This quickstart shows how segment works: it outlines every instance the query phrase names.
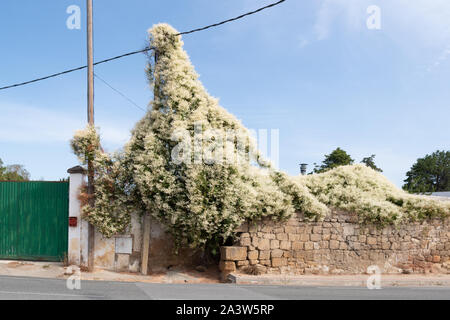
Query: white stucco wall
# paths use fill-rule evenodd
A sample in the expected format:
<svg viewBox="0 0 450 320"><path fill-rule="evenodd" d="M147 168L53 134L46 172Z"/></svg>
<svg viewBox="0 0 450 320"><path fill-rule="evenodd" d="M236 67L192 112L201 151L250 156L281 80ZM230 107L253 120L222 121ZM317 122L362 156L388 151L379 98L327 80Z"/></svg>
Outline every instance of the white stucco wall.
<svg viewBox="0 0 450 320"><path fill-rule="evenodd" d="M129 231L125 234L111 238L107 238L97 231L95 232L94 251L94 267L110 270L121 271L139 272L140 268L140 253L142 245L142 217L136 214L131 217L131 225ZM77 167L69 169L70 177L69 206L69 217L76 217L78 221L77 227L69 227L69 238L68 259L69 264L88 267L88 253L89 223L81 218L81 204L78 198L80 189L85 182L85 177L83 173L78 173L81 168ZM74 169L77 173L71 173Z"/></svg>
<svg viewBox="0 0 450 320"><path fill-rule="evenodd" d="M78 199L78 194L79 190L83 183L84 176L80 173L70 174L69 201L69 217L77 217L78 222L76 227L69 227L68 236L68 260L69 264L74 265L81 265L81 221L80 202Z"/></svg>

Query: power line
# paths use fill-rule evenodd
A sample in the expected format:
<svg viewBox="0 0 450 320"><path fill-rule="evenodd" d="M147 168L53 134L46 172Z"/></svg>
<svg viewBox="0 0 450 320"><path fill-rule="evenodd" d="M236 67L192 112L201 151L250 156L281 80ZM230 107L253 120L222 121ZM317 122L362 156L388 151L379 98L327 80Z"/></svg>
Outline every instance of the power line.
<svg viewBox="0 0 450 320"><path fill-rule="evenodd" d="M252 15L264 10L276 6L287 0L281 0L271 4L258 9L227 20L200 28L175 34L175 36L185 35L190 34L208 29L215 27L234 21L241 19L247 16ZM0 87L0 90L4 90L8 89L22 86L41 81L60 76L66 74L85 69L87 68L87 65L57 73L43 77L32 80L3 87ZM117 56L96 62L94 65L98 65L129 56L141 53L147 52L155 48L147 47L146 48L139 50L127 53Z"/></svg>
<svg viewBox="0 0 450 320"><path fill-rule="evenodd" d="M47 76L29 81L16 84L0 88L0 90L5 90L11 88L22 86L36 82L37 82L60 76L66 74L85 69L88 67L86 66L88 65L72 69L57 73ZM144 49L124 54L103 60L94 63L94 65L97 65L105 63L122 58L128 56L140 53L147 52L153 49L154 48L146 48Z"/></svg>
<svg viewBox="0 0 450 320"><path fill-rule="evenodd" d="M62 75L80 70L87 68L87 66L82 66L84 67L81 67L64 71L59 73L54 74L44 77L36 79L29 81L16 84L0 88L0 90L4 90L16 87L22 86L36 82L48 79Z"/></svg>
<svg viewBox="0 0 450 320"><path fill-rule="evenodd" d="M196 29L194 29L190 31L182 32L176 35L183 35L190 34L196 32L205 30L210 28L215 27L234 21L241 19L247 16L252 15L264 10L275 6L280 4L286 0L282 0L277 2L247 13L234 18L233 18L214 24L204 27Z"/></svg>
<svg viewBox="0 0 450 320"><path fill-rule="evenodd" d="M94 73L94 76L106 85L111 89L120 95L129 102L136 107L145 112L146 112L146 110L140 106L131 99L121 92L115 88L103 79L96 73Z"/></svg>

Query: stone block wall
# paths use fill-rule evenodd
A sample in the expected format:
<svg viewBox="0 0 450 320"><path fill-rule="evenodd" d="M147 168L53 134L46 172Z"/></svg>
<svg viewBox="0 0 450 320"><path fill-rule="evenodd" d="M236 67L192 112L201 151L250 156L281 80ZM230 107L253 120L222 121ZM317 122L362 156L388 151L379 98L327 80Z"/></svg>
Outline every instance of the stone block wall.
<svg viewBox="0 0 450 320"><path fill-rule="evenodd" d="M352 274L365 273L368 266L377 265L383 273L424 273L429 272L450 273L450 223L439 219L402 225L397 227L390 226L383 228L358 224L356 215L335 210L323 222L307 222L301 212L282 224L269 219L265 219L255 224L246 224L240 227L236 244L231 247L222 247L220 268L224 274L235 272L257 273L327 274Z"/></svg>

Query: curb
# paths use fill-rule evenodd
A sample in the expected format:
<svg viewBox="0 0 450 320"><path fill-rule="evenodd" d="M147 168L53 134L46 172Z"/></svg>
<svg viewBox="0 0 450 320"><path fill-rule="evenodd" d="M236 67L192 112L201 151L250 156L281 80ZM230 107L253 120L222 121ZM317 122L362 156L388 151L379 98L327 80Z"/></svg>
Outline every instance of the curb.
<svg viewBox="0 0 450 320"><path fill-rule="evenodd" d="M263 275L265 276L244 275L232 273L228 275L227 279L229 283L240 285L265 285L288 286L321 287L367 287L367 280L370 275L336 276L285 276L275 275L271 276ZM413 275L415 276L397 275L381 275L381 287L450 287L450 275L427 276Z"/></svg>

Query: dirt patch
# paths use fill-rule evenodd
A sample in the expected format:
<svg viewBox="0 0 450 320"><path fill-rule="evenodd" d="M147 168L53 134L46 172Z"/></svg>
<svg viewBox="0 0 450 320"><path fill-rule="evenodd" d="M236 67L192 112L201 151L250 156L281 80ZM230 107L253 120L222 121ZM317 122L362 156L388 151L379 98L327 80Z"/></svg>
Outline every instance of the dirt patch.
<svg viewBox="0 0 450 320"><path fill-rule="evenodd" d="M211 267L207 267L205 271L201 272L200 272L196 270L186 270L185 273L195 278L200 282L198 283L219 283L220 281L220 271L217 266L209 266Z"/></svg>
<svg viewBox="0 0 450 320"><path fill-rule="evenodd" d="M114 272L100 269L96 269L93 273L82 273L82 280L107 280L112 281L135 282L160 283L184 283L188 284L205 283L220 283L220 272L216 266L206 268L203 273L190 268L179 267L175 268L173 267L166 270L160 270L156 272L152 272L146 276L137 273L121 272Z"/></svg>
<svg viewBox="0 0 450 320"><path fill-rule="evenodd" d="M206 283L220 283L220 273L217 266L213 265L206 267L199 268L191 267L172 267L153 272L148 275L142 275L138 273L124 272L115 272L97 268L92 273L86 272L86 268L81 268L82 276L82 280L102 280L113 281L136 282L163 283L183 283L187 284ZM46 278L53 278L64 279L71 275L65 275L65 269L62 263L58 263L15 261L5 261L0 264L0 274L11 276L18 276Z"/></svg>
<svg viewBox="0 0 450 320"><path fill-rule="evenodd" d="M15 261L11 262L10 261L7 265L8 268L17 268L25 266L32 266L33 264L31 263Z"/></svg>

